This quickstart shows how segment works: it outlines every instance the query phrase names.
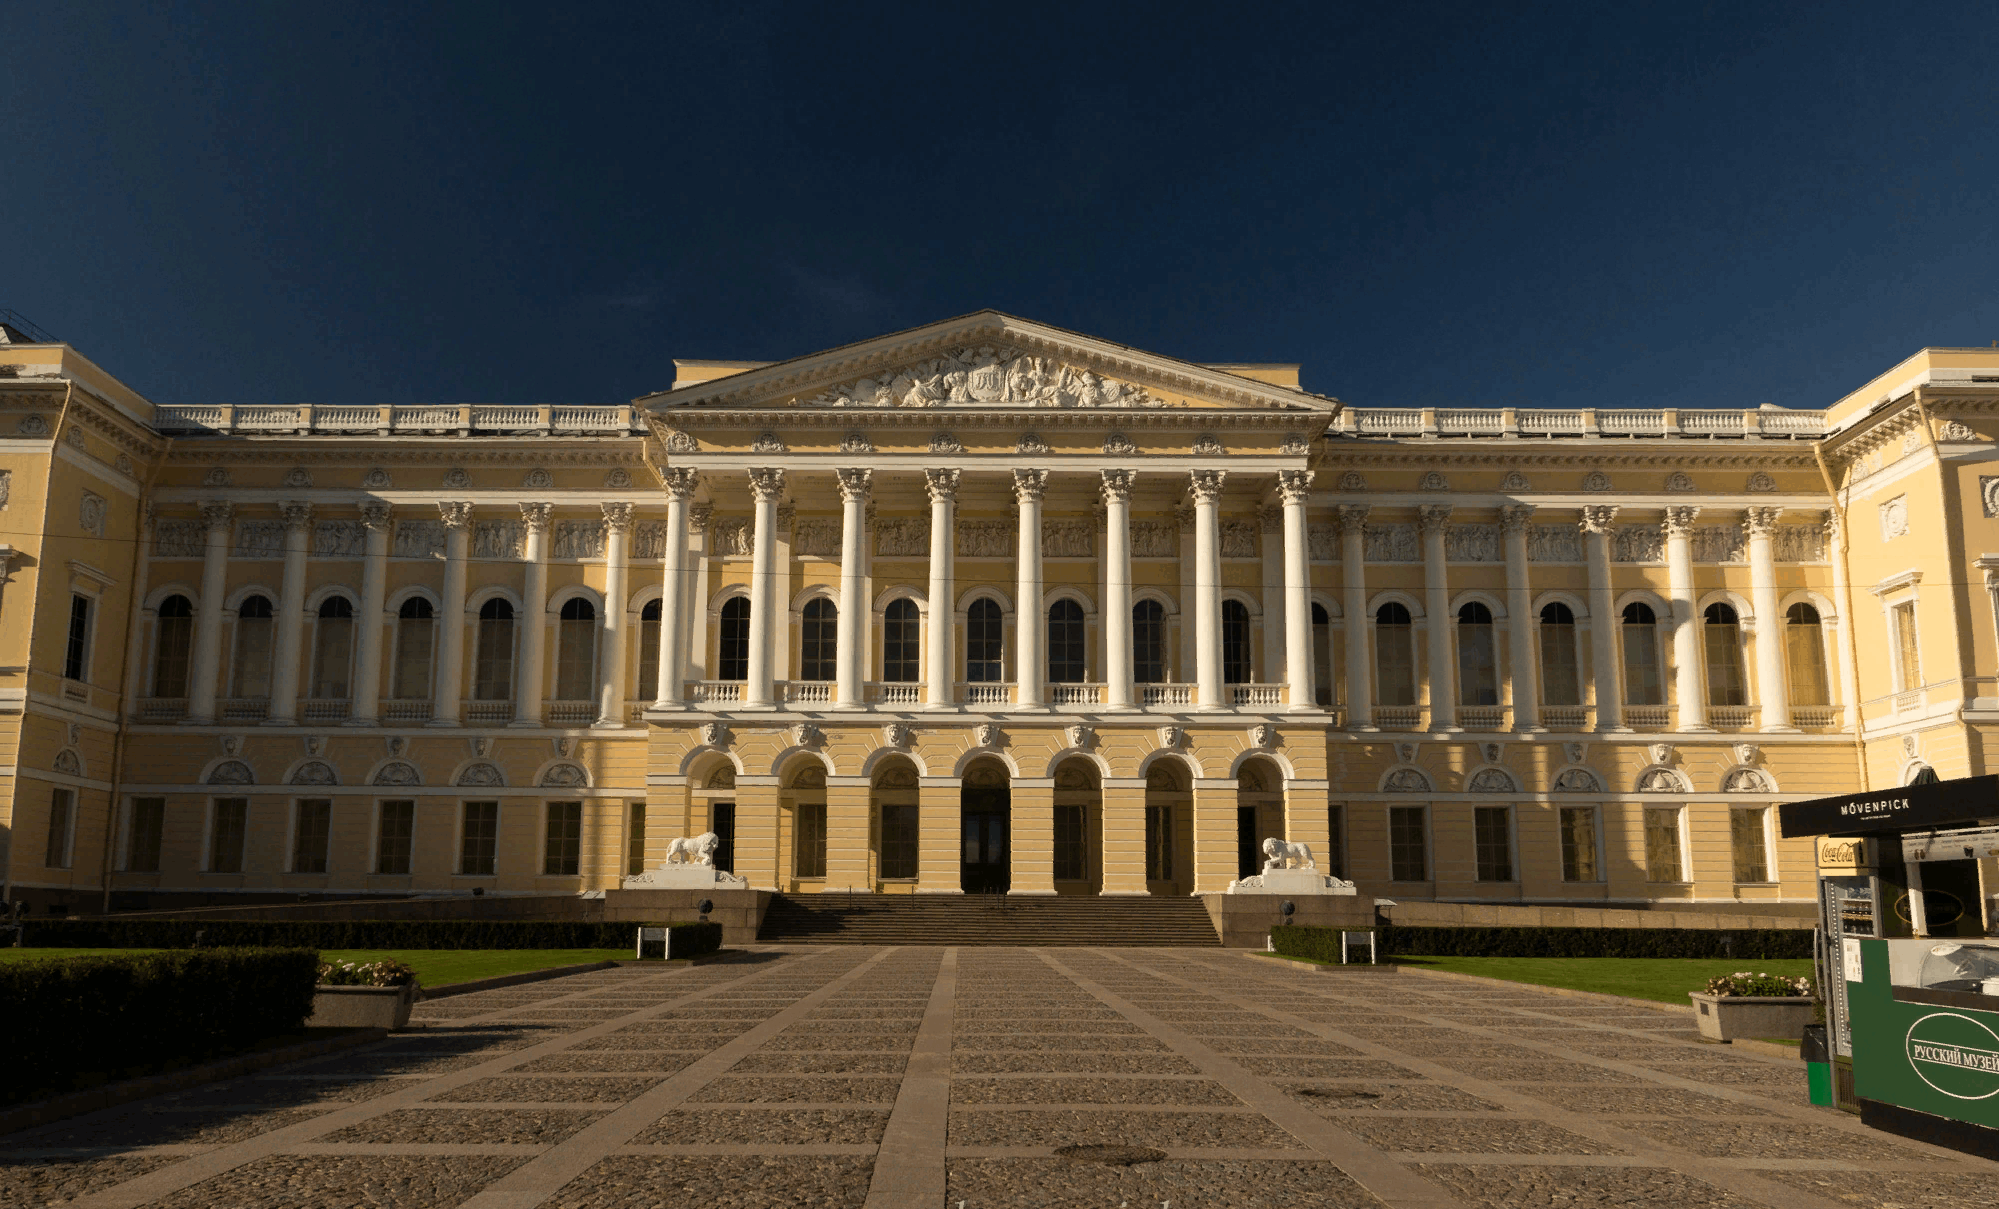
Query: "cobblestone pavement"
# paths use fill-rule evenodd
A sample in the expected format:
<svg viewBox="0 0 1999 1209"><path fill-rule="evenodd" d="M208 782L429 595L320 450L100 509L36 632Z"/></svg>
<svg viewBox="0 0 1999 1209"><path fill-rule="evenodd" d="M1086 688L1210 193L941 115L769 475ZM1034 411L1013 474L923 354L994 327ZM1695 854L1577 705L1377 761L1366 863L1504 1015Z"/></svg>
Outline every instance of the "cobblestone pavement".
<svg viewBox="0 0 1999 1209"><path fill-rule="evenodd" d="M631 1206L989 1209L1379 1206L1414 1209L1614 1206L1951 1209L1999 1204L1999 1165L1866 1130L1845 1114L1808 1105L1801 1064L1699 1044L1686 1017L1378 969L1319 973L1220 950L806 948L759 951L696 967L628 967L422 1004L413 1030L374 1045L0 1138L0 1205L261 1209L363 1206L588 1209ZM1109 1148L1086 1158L1061 1153L1077 1145Z"/></svg>

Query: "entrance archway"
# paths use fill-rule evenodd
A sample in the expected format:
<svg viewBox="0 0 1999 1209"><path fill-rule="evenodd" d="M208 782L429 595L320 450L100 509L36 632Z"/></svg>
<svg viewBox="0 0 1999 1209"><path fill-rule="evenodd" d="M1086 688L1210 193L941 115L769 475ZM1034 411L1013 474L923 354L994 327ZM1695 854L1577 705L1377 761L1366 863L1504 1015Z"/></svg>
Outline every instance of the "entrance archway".
<svg viewBox="0 0 1999 1209"><path fill-rule="evenodd" d="M890 759L876 769L872 780L871 793L878 876L883 890L914 891L919 873L919 777L915 768L907 759Z"/></svg>
<svg viewBox="0 0 1999 1209"><path fill-rule="evenodd" d="M1086 759L1072 758L1057 766L1053 779L1053 880L1057 894L1081 895L1102 893L1102 802L1096 766Z"/></svg>
<svg viewBox="0 0 1999 1209"><path fill-rule="evenodd" d="M1238 878L1249 877L1261 872L1263 860L1261 845L1265 838L1288 838L1285 834L1281 775L1273 764L1267 760L1255 759L1243 763L1238 770L1237 791Z"/></svg>
<svg viewBox="0 0 1999 1209"><path fill-rule="evenodd" d="M996 761L983 760L966 770L961 782L961 887L965 893L1006 892L1010 887L1010 784L1005 767Z"/></svg>
<svg viewBox="0 0 1999 1209"><path fill-rule="evenodd" d="M1148 892L1155 895L1177 895L1191 893L1193 886L1193 826L1191 784L1187 770L1177 759L1167 758L1155 763L1147 773L1145 796L1146 826L1146 875Z"/></svg>

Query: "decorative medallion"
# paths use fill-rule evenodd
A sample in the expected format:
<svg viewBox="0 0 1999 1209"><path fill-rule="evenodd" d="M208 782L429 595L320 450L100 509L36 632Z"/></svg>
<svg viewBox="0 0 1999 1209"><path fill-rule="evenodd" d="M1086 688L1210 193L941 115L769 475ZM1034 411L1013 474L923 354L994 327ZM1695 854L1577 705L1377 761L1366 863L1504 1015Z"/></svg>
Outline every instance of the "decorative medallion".
<svg viewBox="0 0 1999 1209"><path fill-rule="evenodd" d="M1612 490L1612 483L1608 475L1600 470L1594 470L1586 474L1583 480L1583 489L1592 492L1605 492Z"/></svg>
<svg viewBox="0 0 1999 1209"><path fill-rule="evenodd" d="M1501 489L1507 491L1524 491L1531 490L1531 483L1525 475L1518 470L1508 471L1501 484Z"/></svg>
<svg viewBox="0 0 1999 1209"><path fill-rule="evenodd" d="M1448 480L1442 472L1433 470L1425 474L1419 483L1419 489L1426 491L1446 491L1450 489Z"/></svg>
<svg viewBox="0 0 1999 1209"><path fill-rule="evenodd" d="M1138 449L1134 442L1126 435L1120 432L1113 432L1106 437L1102 449L1103 454L1115 456L1130 456L1138 453Z"/></svg>
<svg viewBox="0 0 1999 1209"><path fill-rule="evenodd" d="M1342 474L1339 483L1339 490L1350 492L1362 492L1367 490L1366 478L1359 471L1349 471Z"/></svg>
<svg viewBox="0 0 1999 1209"><path fill-rule="evenodd" d="M605 475L604 486L608 489L623 489L631 487L632 481L628 470L623 467L614 467Z"/></svg>
<svg viewBox="0 0 1999 1209"><path fill-rule="evenodd" d="M1279 452L1291 456L1301 456L1309 453L1310 449L1309 441L1303 434L1295 432L1287 432L1280 443Z"/></svg>
<svg viewBox="0 0 1999 1209"><path fill-rule="evenodd" d="M453 468L448 470L443 477L442 485L447 488L469 488L472 483L468 472L461 468Z"/></svg>
<svg viewBox="0 0 1999 1209"><path fill-rule="evenodd" d="M1030 432L1022 435L1017 442L1016 452L1022 454L1045 454L1050 452L1050 448L1043 439L1035 433Z"/></svg>
<svg viewBox="0 0 1999 1209"><path fill-rule="evenodd" d="M1745 488L1751 492L1773 492L1777 490L1777 483L1773 476L1765 472L1760 471L1750 475Z"/></svg>
<svg viewBox="0 0 1999 1209"><path fill-rule="evenodd" d="M840 452L847 453L870 453L875 451L875 447L864 432L858 431L853 431L846 434L839 447Z"/></svg>
<svg viewBox="0 0 1999 1209"><path fill-rule="evenodd" d="M758 454L781 454L787 452L787 446L773 431L765 431L757 436L751 443L750 452Z"/></svg>
<svg viewBox="0 0 1999 1209"><path fill-rule="evenodd" d="M1683 471L1676 471L1668 476L1664 487L1668 492L1679 493L1689 493L1696 490L1696 485L1692 477Z"/></svg>
<svg viewBox="0 0 1999 1209"><path fill-rule="evenodd" d="M954 435L948 432L941 432L934 435L929 444L929 452L943 454L960 454L964 452L964 446Z"/></svg>
<svg viewBox="0 0 1999 1209"><path fill-rule="evenodd" d="M362 480L362 487L370 489L386 489L392 487L392 480L388 471L381 467L375 467L367 471Z"/></svg>
<svg viewBox="0 0 1999 1209"><path fill-rule="evenodd" d="M523 488L530 489L546 489L553 488L555 484L552 475L547 469L538 467L529 471L522 481Z"/></svg>

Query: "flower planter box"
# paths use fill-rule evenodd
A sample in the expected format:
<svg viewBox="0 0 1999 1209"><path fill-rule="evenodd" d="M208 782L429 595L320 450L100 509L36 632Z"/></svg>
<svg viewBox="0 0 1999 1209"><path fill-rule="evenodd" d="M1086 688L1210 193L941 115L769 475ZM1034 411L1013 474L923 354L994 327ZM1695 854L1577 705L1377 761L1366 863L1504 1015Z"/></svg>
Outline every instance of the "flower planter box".
<svg viewBox="0 0 1999 1209"><path fill-rule="evenodd" d="M312 1013L305 1023L307 1027L368 1027L395 1030L406 1026L418 993L417 986L384 987L321 985L316 986Z"/></svg>
<svg viewBox="0 0 1999 1209"><path fill-rule="evenodd" d="M1809 997L1718 996L1701 992L1689 992L1701 1035L1712 1040L1725 1041L1748 1038L1801 1038L1805 1027L1813 1022L1814 1000Z"/></svg>

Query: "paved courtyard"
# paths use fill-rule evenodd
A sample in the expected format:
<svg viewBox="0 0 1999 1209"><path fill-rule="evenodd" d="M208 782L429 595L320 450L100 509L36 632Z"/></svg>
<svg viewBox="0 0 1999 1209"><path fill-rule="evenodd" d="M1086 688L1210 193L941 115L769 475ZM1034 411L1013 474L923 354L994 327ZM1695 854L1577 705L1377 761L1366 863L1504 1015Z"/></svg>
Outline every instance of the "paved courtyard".
<svg viewBox="0 0 1999 1209"><path fill-rule="evenodd" d="M418 1008L422 1029L364 1048L0 1138L0 1205L287 1207L464 1205L484 1209L624 1206L1191 1209L1203 1206L1564 1206L1962 1207L1999 1202L1999 1165L1872 1133L1842 1113L1809 1105L1800 1064L1698 1044L1686 1018L1543 993L1376 970L1312 973L1221 950L844 948L757 952L693 968L626 968L435 1001Z"/></svg>

